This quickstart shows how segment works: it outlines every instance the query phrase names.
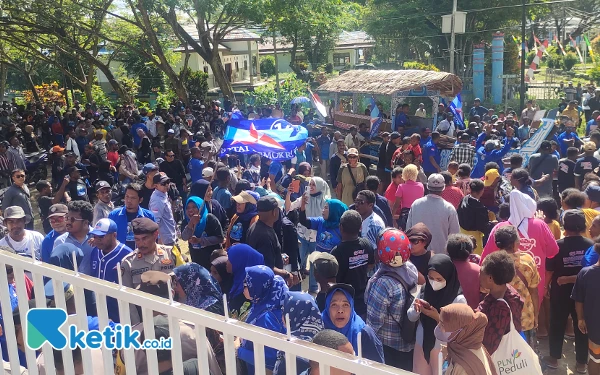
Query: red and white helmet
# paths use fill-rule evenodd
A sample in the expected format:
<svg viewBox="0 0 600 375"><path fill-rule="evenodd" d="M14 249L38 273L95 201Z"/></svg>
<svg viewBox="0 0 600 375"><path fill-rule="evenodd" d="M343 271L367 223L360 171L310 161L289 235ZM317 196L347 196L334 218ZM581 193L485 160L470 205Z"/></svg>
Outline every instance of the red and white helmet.
<svg viewBox="0 0 600 375"><path fill-rule="evenodd" d="M394 267L398 267L405 263L410 257L410 242L406 234L402 230L391 228L383 230L379 237L377 247L379 260L384 264Z"/></svg>

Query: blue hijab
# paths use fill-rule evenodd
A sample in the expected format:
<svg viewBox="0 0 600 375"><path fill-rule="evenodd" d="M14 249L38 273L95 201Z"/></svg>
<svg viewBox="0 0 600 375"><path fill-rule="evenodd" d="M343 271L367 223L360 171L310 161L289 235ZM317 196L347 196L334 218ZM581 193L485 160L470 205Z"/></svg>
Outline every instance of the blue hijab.
<svg viewBox="0 0 600 375"><path fill-rule="evenodd" d="M258 215L258 212L256 204L248 203L245 204L245 209L243 213L237 213L238 216L240 220L245 221L249 221L257 215ZM250 194L257 202L260 198L260 195L254 191L246 190L246 193Z"/></svg>
<svg viewBox="0 0 600 375"><path fill-rule="evenodd" d="M264 259L263 255L248 245L239 243L232 246L228 249L228 259L232 266L233 282L228 298L231 299L243 293L244 287L244 280L246 276L246 267L250 267L264 264Z"/></svg>
<svg viewBox="0 0 600 375"><path fill-rule="evenodd" d="M279 312L279 317L281 317L281 310L288 288L284 280L280 276L276 276L271 268L263 265L259 265L246 268L246 274L244 282L247 287L252 302L252 306L247 318L246 322L253 325L261 315L268 312Z"/></svg>
<svg viewBox="0 0 600 375"><path fill-rule="evenodd" d="M348 210L348 206L341 201L337 199L327 199L326 202L329 207L329 214L327 220L325 220L325 228L330 229L339 228L340 219L343 213Z"/></svg>
<svg viewBox="0 0 600 375"><path fill-rule="evenodd" d="M324 329L324 326L320 311L313 297L309 293L293 292L288 292L283 304L283 313L284 317L289 313L290 326L291 334L296 337L306 341L311 341L317 333Z"/></svg>
<svg viewBox="0 0 600 375"><path fill-rule="evenodd" d="M194 203L197 207L199 211L200 219L194 230L194 236L200 238L205 230L208 213L204 200L200 198L195 196L190 196L186 202L186 208L190 203ZM190 219L187 214L187 210L184 210L185 218L189 223Z"/></svg>
<svg viewBox="0 0 600 375"><path fill-rule="evenodd" d="M361 317L354 311L354 300L348 292L340 288L336 288L329 291L326 298L326 303L324 311L322 313L322 317L325 329L330 329L344 334L353 346L355 353L358 353L358 348L357 335L362 331L365 326L365 323ZM337 291L342 291L350 304L351 308L351 315L349 320L343 328L336 327L330 317L329 311L332 298Z"/></svg>
<svg viewBox="0 0 600 375"><path fill-rule="evenodd" d="M185 304L194 307L205 310L221 301L221 291L219 286L206 269L195 263L189 263L177 267L172 270L177 278L177 282L181 285L186 295L186 300Z"/></svg>

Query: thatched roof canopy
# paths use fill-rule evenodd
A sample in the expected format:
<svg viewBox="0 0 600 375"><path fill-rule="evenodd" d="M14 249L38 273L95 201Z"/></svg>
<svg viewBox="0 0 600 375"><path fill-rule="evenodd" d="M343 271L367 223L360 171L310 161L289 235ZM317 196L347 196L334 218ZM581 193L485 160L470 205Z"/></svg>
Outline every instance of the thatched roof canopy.
<svg viewBox="0 0 600 375"><path fill-rule="evenodd" d="M442 96L454 96L460 92L462 88L462 82L460 78L453 74L445 72L440 72L416 70L350 70L335 78L329 80L324 84L318 87L317 91L341 93L357 93L377 95L391 95L399 91L404 91L412 89L419 89L424 86L429 90L439 90Z"/></svg>

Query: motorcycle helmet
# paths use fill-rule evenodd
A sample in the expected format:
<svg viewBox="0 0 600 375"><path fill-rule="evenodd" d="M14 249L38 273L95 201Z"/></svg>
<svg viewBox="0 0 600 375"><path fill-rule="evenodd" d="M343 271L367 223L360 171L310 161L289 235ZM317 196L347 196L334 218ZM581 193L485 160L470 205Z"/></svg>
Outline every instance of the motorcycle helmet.
<svg viewBox="0 0 600 375"><path fill-rule="evenodd" d="M410 257L410 241L404 232L398 229L389 228L382 231L379 236L377 243L377 248L379 260L384 264L394 267L399 267L405 263Z"/></svg>

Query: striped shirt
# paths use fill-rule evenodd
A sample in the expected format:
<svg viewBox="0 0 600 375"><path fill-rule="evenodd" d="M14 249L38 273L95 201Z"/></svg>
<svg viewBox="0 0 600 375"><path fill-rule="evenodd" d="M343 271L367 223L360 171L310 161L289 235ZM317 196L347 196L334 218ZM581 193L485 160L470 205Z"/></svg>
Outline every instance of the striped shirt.
<svg viewBox="0 0 600 375"><path fill-rule="evenodd" d="M117 241L117 246L107 254L104 254L101 250L96 247L92 250L90 261L91 270L90 275L109 282L118 283L118 272L120 272L119 264L125 256L132 252L130 248L124 244ZM119 322L118 304L115 298L107 297L107 301L108 315L111 320L115 322Z"/></svg>

